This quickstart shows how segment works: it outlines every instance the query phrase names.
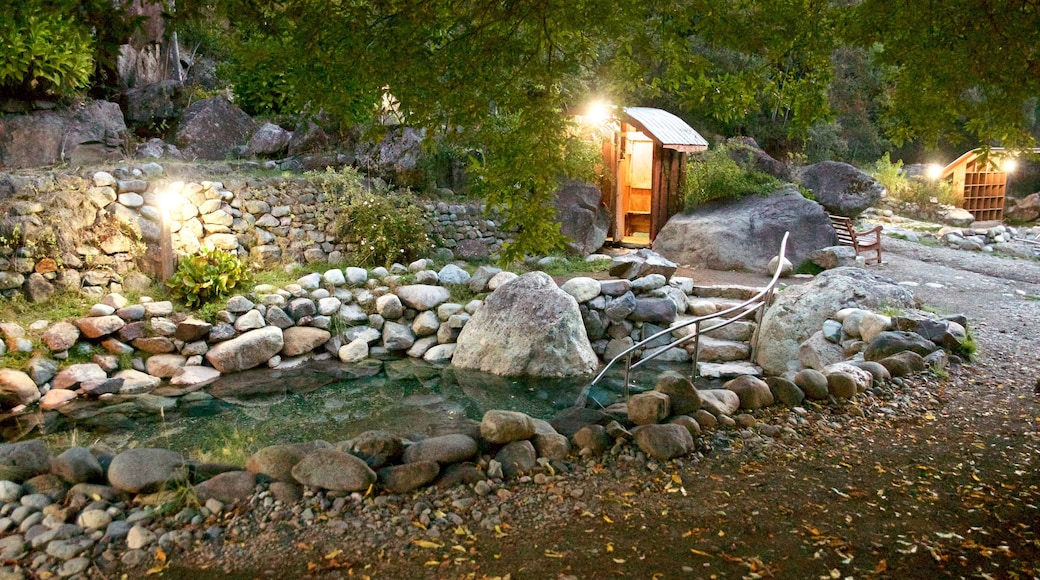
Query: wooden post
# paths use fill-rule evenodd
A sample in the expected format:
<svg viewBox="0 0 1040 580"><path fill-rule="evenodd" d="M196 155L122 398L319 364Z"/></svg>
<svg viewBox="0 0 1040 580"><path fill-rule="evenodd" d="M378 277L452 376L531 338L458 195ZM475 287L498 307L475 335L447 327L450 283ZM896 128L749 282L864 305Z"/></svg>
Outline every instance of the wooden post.
<svg viewBox="0 0 1040 580"><path fill-rule="evenodd" d="M160 203L161 207L161 225L160 248L160 269L161 281L165 283L173 274L173 260L172 237L169 209L167 208L165 203Z"/></svg>

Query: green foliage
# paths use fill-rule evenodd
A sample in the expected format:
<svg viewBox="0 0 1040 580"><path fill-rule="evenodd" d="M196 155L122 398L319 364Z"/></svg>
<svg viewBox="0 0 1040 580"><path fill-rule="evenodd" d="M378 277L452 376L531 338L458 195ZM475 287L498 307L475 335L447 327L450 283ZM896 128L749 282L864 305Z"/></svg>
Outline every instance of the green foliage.
<svg viewBox="0 0 1040 580"><path fill-rule="evenodd" d="M901 160L892 162L887 151L874 165L870 172L874 179L886 187L889 197L898 201L926 206L934 199L936 203L948 205L957 205L957 200L950 182L946 180L935 180L906 177L903 173L903 164Z"/></svg>
<svg viewBox="0 0 1040 580"><path fill-rule="evenodd" d="M61 291L54 294L47 302L41 303L29 302L22 294L6 299L0 299L0 320L14 322L26 327L33 322L40 319L55 321L69 320L82 317L94 302L85 295L75 291Z"/></svg>
<svg viewBox="0 0 1040 580"><path fill-rule="evenodd" d="M243 42L232 45L230 61L218 71L231 83L236 104L251 115L266 115L292 112L294 101L293 85L283 55L285 51L281 38L260 36L251 38Z"/></svg>
<svg viewBox="0 0 1040 580"><path fill-rule="evenodd" d="M47 13L43 2L31 1L27 5L0 19L0 37L3 41L0 45L0 91L10 91L25 97L48 95L58 97L69 97L86 86L94 67L90 31L74 19L59 13Z"/></svg>
<svg viewBox="0 0 1040 580"><path fill-rule="evenodd" d="M548 266L527 265L528 268L534 269L542 271L551 276L564 276L578 274L584 274L592 272L599 272L609 270L612 262L610 259L600 259L588 262L582 258L567 256L556 256Z"/></svg>
<svg viewBox="0 0 1040 580"><path fill-rule="evenodd" d="M685 210L692 211L699 206L712 201L730 201L754 194L764 195L773 191L781 183L775 178L763 173L743 168L734 161L726 148L717 148L691 157L687 170Z"/></svg>
<svg viewBox="0 0 1040 580"><path fill-rule="evenodd" d="M336 207L336 219L335 226L338 236L354 243L353 257L357 264L364 266L389 266L395 262L408 263L427 253L432 246L432 241L427 231L428 225L424 210L407 190L391 190L387 188L365 189L359 174L353 168L345 167L340 174L331 169L323 173L313 173L308 175L330 198Z"/></svg>
<svg viewBox="0 0 1040 580"><path fill-rule="evenodd" d="M197 307L217 299L226 298L237 285L247 283L250 277L244 266L235 254L217 249L203 248L198 254L182 256L175 274L166 282L167 286L173 295L190 307Z"/></svg>

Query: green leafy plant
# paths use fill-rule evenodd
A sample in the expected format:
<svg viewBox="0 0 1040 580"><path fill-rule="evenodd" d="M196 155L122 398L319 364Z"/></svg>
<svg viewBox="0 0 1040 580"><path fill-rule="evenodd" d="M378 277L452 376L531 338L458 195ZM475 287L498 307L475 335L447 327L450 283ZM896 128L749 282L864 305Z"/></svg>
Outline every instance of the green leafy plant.
<svg viewBox="0 0 1040 580"><path fill-rule="evenodd" d="M190 307L197 307L214 300L228 296L233 289L249 281L249 274L237 256L224 250L204 248L198 254L183 256L174 275L167 282L167 286L176 298L182 300Z"/></svg>
<svg viewBox="0 0 1040 580"><path fill-rule="evenodd" d="M50 95L61 97L70 96L87 85L94 66L93 47L89 30L74 19L63 15L59 12L47 12L41 2L30 2L28 7L0 20L0 37L3 41L0 45L0 89L17 93L25 96Z"/></svg>
<svg viewBox="0 0 1040 580"><path fill-rule="evenodd" d="M892 161L887 151L874 165L869 172L880 183L886 187L889 197L900 202L909 203L915 203L922 206L932 203L933 198L938 203L946 205L957 205L958 200L954 194L951 182L944 180L936 180L916 178L908 178L903 171L903 164L901 160Z"/></svg>
<svg viewBox="0 0 1040 580"><path fill-rule="evenodd" d="M338 235L353 245L352 253L356 263L363 266L389 266L395 262L407 263L427 253L432 246L433 241L428 233L428 224L424 210L408 190L392 190L387 187L366 188L356 170L348 167L339 172L331 170L309 175L333 201L336 208L335 229Z"/></svg>
<svg viewBox="0 0 1040 580"><path fill-rule="evenodd" d="M735 200L749 195L758 194L762 195L770 193L780 184L779 180L767 174L743 168L731 158L726 148L716 148L698 155L691 159L687 171L685 205L686 211L691 211L699 206L712 201L723 200Z"/></svg>

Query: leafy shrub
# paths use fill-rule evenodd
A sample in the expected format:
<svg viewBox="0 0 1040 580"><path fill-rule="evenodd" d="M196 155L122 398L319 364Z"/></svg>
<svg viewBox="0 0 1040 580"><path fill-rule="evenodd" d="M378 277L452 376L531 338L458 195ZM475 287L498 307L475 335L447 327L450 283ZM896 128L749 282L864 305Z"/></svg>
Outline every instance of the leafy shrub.
<svg viewBox="0 0 1040 580"><path fill-rule="evenodd" d="M740 167L730 156L727 148L718 148L694 156L688 166L686 179L685 210L690 211L699 206L711 201L722 200L735 200L753 194L765 195L774 190L780 182L770 175Z"/></svg>
<svg viewBox="0 0 1040 580"><path fill-rule="evenodd" d="M873 168L869 171L872 176L888 190L888 196L897 201L907 203L913 203L923 206L930 204L932 199L941 204L950 205L957 205L958 201L953 192L952 183L945 180L936 180L916 178L908 178L903 171L903 164L901 160L892 162L887 151L880 159L876 161Z"/></svg>
<svg viewBox="0 0 1040 580"><path fill-rule="evenodd" d="M21 96L53 95L59 97L70 96L87 85L94 68L93 45L89 31L73 19L57 13L48 13L43 6L36 2L30 2L29 7L0 19L0 70L0 92L12 92Z"/></svg>
<svg viewBox="0 0 1040 580"><path fill-rule="evenodd" d="M431 247L432 241L427 231L428 225L424 210L418 205L408 190L391 190L386 187L366 188L356 170L346 167L339 174L332 170L310 176L330 197L336 207L335 229L337 236L354 244L353 256L356 262L365 266L389 266L395 262L407 263L425 254Z"/></svg>
<svg viewBox="0 0 1040 580"><path fill-rule="evenodd" d="M294 96L291 84L282 51L276 40L266 37L243 42L232 50L232 60L218 71L231 82L236 104L250 115L289 113Z"/></svg>
<svg viewBox="0 0 1040 580"><path fill-rule="evenodd" d="M174 297L184 301L189 307L196 307L227 296L235 287L248 281L249 275L243 264L235 254L217 249L204 248L197 254L183 256L174 275L166 283Z"/></svg>

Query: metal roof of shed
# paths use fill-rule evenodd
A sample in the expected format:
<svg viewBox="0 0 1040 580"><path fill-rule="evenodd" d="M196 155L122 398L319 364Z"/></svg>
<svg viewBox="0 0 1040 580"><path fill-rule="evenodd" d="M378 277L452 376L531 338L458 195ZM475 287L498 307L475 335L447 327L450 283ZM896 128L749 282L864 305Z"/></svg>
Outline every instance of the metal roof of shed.
<svg viewBox="0 0 1040 580"><path fill-rule="evenodd" d="M624 120L633 125L666 148L684 152L695 152L707 150L708 142L695 130L680 118L664 110L644 107L628 107L623 109L625 116Z"/></svg>

